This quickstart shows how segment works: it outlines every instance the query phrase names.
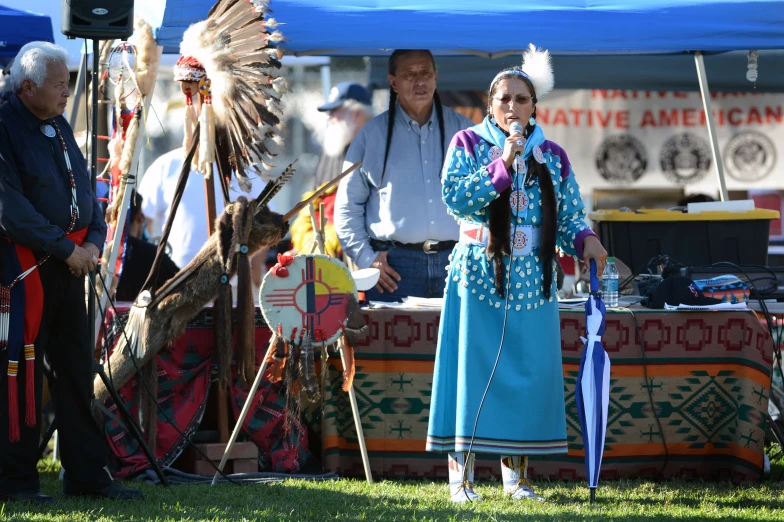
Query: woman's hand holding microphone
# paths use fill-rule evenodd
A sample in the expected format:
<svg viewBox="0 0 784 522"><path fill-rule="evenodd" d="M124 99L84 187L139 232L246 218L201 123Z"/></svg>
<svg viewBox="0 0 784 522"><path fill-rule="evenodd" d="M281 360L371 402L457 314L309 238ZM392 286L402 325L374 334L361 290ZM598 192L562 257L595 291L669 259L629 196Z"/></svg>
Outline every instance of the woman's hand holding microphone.
<svg viewBox="0 0 784 522"><path fill-rule="evenodd" d="M516 155L518 154L522 155L526 141L522 134L523 132L523 128L522 124L518 122L513 122L510 127L510 136L505 140L504 149L502 156L503 161L507 168L511 168L515 161Z"/></svg>

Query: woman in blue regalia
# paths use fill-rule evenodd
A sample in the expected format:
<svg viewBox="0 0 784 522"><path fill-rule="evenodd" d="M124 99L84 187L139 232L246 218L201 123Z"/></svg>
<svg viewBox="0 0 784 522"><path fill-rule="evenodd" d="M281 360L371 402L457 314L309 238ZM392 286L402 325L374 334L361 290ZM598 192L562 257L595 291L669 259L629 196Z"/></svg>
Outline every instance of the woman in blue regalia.
<svg viewBox="0 0 784 522"><path fill-rule="evenodd" d="M467 452L500 454L504 490L515 499L538 499L527 479L527 456L566 453L567 445L559 318L554 274L556 248L586 260L595 259L600 274L608 254L584 220L585 209L566 151L546 138L536 120L536 101L552 89L554 83L549 54L532 46L523 55L523 66L503 70L493 79L488 92L487 117L479 124L454 135L442 171L443 197L450 212L460 224L460 241L452 253L440 326L426 450L448 454L450 491L452 501L480 500L473 488L473 458Z"/></svg>

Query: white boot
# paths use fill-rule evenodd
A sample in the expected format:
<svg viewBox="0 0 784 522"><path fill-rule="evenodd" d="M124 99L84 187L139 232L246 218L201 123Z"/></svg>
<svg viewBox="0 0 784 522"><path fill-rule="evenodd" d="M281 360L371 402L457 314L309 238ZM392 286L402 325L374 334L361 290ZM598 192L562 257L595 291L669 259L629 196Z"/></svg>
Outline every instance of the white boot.
<svg viewBox="0 0 784 522"><path fill-rule="evenodd" d="M544 498L535 494L527 477L528 457L517 456L501 457L501 466L504 491L515 500L530 499L544 502Z"/></svg>
<svg viewBox="0 0 784 522"><path fill-rule="evenodd" d="M473 491L474 471L474 455L471 456L467 465L467 473L465 469L466 453L448 453L448 462L450 493L451 501L460 503L470 501L479 501L482 499Z"/></svg>

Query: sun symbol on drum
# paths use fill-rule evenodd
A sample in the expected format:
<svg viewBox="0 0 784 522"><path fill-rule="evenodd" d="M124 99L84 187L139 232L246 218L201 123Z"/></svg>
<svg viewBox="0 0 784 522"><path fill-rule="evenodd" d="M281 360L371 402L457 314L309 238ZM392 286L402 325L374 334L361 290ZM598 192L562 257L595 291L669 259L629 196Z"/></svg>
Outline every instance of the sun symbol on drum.
<svg viewBox="0 0 784 522"><path fill-rule="evenodd" d="M523 211L527 208L528 204L528 197L525 191L513 191L510 196L510 205L513 210L518 212Z"/></svg>
<svg viewBox="0 0 784 522"><path fill-rule="evenodd" d="M502 152L501 148L497 146L493 146L489 151L488 155L490 160L494 161L498 159L502 156Z"/></svg>
<svg viewBox="0 0 784 522"><path fill-rule="evenodd" d="M338 287L333 287L325 281L322 268L316 266L316 259L308 259L297 287L276 289L271 296L267 298L267 303L273 307L294 307L302 317L302 327L310 334L311 338L319 341L333 335L330 330L341 324L345 318L345 305L348 301L347 293Z"/></svg>
<svg viewBox="0 0 784 522"><path fill-rule="evenodd" d="M515 232L513 240L513 249L517 250L525 248L528 242L527 237L524 231L519 230Z"/></svg>

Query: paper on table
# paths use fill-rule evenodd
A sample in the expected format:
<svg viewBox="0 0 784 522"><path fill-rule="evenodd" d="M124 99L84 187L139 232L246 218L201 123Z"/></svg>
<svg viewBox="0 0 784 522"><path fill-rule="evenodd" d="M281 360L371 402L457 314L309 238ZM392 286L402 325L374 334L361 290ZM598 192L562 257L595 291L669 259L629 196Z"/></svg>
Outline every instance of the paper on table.
<svg viewBox="0 0 784 522"><path fill-rule="evenodd" d="M443 305L443 298L433 298L405 297L402 303L394 302L369 301L370 308L383 309L381 308L410 310L419 309L441 309Z"/></svg>
<svg viewBox="0 0 784 522"><path fill-rule="evenodd" d="M558 299L558 308L574 308L583 307L588 299L586 298L569 298L565 299Z"/></svg>
<svg viewBox="0 0 784 522"><path fill-rule="evenodd" d="M665 303L665 309L668 310L728 310L726 311L732 310L747 309L747 305L745 301L738 303L722 303L711 305L688 305L680 304L676 306L670 305Z"/></svg>

